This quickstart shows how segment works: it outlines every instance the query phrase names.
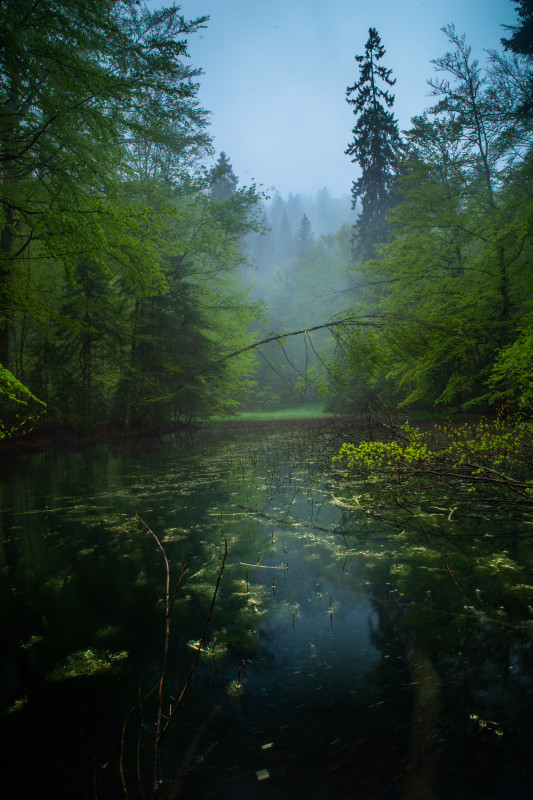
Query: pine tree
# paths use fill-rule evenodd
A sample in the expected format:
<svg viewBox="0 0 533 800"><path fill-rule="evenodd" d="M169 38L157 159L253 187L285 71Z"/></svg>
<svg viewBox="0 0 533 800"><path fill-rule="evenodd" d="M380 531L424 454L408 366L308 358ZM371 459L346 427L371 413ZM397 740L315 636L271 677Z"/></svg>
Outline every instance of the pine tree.
<svg viewBox="0 0 533 800"><path fill-rule="evenodd" d="M313 246L314 236L311 224L306 214L304 214L301 220L297 235L297 245L299 253L305 253Z"/></svg>
<svg viewBox="0 0 533 800"><path fill-rule="evenodd" d="M520 20L519 24L512 26L506 26L513 34L508 38L502 38L502 43L505 48L517 53L533 58L533 0L512 0Z"/></svg>
<svg viewBox="0 0 533 800"><path fill-rule="evenodd" d="M385 240L386 232L386 216L393 204L393 188L395 180L399 173L399 158L403 149L397 122L389 109L393 106L394 96L386 89L395 85L395 79L391 79L392 70L378 64L385 53L377 29L370 28L364 56L354 56L359 65L359 80L346 90L347 100L353 107L353 112L358 118L352 132L354 137L345 152L361 168L361 175L352 185L352 207L356 208L357 200L361 198L362 210L358 217L359 254L362 259L373 257L376 245ZM386 86L382 89L380 83Z"/></svg>
<svg viewBox="0 0 533 800"><path fill-rule="evenodd" d="M224 201L229 199L237 187L238 179L234 172L230 161L223 150L222 151L211 173L212 177L212 181L211 192L213 197L218 200Z"/></svg>
<svg viewBox="0 0 533 800"><path fill-rule="evenodd" d="M519 25L511 26L506 26L513 34L508 38L502 38L501 42L506 50L509 50L516 54L523 55L531 62L533 59L533 0L514 0L516 11L520 19ZM518 112L529 119L533 114L533 77L529 75L526 82L525 97L518 108Z"/></svg>

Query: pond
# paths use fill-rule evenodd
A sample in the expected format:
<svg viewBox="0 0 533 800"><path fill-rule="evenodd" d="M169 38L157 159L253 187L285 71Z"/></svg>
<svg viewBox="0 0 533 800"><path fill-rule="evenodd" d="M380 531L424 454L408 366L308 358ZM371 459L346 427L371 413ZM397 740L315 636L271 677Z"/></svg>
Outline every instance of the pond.
<svg viewBox="0 0 533 800"><path fill-rule="evenodd" d="M170 597L186 563L171 611L168 660L162 692L162 726L171 718L160 746L160 784L165 797L239 798L530 798L533 792L532 735L533 549L528 521L477 509L442 509L441 515L347 507L339 501L330 440L319 421L212 426L196 434L74 451L20 456L2 467L1 637L2 783L6 798L24 792L39 798L150 797L165 633L165 562L153 531L170 562Z"/></svg>

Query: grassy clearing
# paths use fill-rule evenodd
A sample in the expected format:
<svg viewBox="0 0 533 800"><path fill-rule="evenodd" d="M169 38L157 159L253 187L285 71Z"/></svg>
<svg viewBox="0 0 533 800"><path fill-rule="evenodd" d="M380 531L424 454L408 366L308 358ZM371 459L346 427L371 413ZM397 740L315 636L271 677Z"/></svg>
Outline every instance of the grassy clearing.
<svg viewBox="0 0 533 800"><path fill-rule="evenodd" d="M262 420L299 419L326 417L331 416L331 413L325 412L323 403L310 403L307 404L279 410L251 412L243 412L230 416L225 416L211 417L210 421Z"/></svg>

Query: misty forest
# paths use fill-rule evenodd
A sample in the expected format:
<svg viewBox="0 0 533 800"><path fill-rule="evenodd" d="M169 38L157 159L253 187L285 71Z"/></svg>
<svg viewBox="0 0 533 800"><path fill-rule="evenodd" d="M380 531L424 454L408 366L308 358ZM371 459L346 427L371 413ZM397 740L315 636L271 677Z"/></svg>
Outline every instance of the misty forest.
<svg viewBox="0 0 533 800"><path fill-rule="evenodd" d="M207 15L187 21L176 4L157 9L136 0L5 0L0 6L0 158L0 530L1 726L9 743L1 756L5 788L43 798L353 798L529 798L533 790L530 722L533 698L533 1L512 0L516 19L494 51L476 54L453 21L442 29L442 49L428 66L428 108L401 131L395 116L395 71L376 27L353 41L355 60L338 99L353 111L353 128L346 130L346 194L336 198L325 185L314 197L241 182L228 152L214 150L209 111L200 104L202 65L190 62L188 42L210 24Z"/></svg>

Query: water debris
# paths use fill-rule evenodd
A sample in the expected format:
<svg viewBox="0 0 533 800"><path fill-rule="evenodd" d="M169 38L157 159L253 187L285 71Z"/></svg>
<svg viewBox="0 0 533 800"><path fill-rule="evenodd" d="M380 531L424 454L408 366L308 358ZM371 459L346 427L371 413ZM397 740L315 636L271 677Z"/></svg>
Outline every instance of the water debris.
<svg viewBox="0 0 533 800"><path fill-rule="evenodd" d="M269 742L262 745L261 748L262 750L266 750L272 748L273 746L273 742Z"/></svg>
<svg viewBox="0 0 533 800"><path fill-rule="evenodd" d="M267 769L263 769L256 772L257 778L260 781L267 779L270 777L270 773Z"/></svg>
<svg viewBox="0 0 533 800"><path fill-rule="evenodd" d="M54 668L54 670L47 675L47 679L51 681L59 681L67 679L82 677L87 677L111 671L115 666L119 662L127 659L128 655L127 651L121 651L114 653L88 649L84 651L78 651L68 656Z"/></svg>
<svg viewBox="0 0 533 800"><path fill-rule="evenodd" d="M485 720L481 718L476 713L471 713L469 717L471 721L477 723L480 729L485 730L490 733L494 734L497 738L503 737L503 731L499 723L494 721L489 720Z"/></svg>
<svg viewBox="0 0 533 800"><path fill-rule="evenodd" d="M213 640L205 645L204 647L200 647L200 640L191 640L187 642L187 646L191 649L200 651L200 655L204 658L211 658L216 660L226 655L227 651L227 647L225 643L216 641L216 635Z"/></svg>
<svg viewBox="0 0 533 800"><path fill-rule="evenodd" d="M5 713L10 714L15 713L21 710L27 705L28 701L28 697L24 695L24 697L17 699L11 706L6 709Z"/></svg>
<svg viewBox="0 0 533 800"><path fill-rule="evenodd" d="M28 650L42 642L44 639L44 637L39 635L34 634L30 638L26 643L21 643L21 649Z"/></svg>
<svg viewBox="0 0 533 800"><path fill-rule="evenodd" d="M121 626L111 624L97 630L94 637L101 641L108 641L116 638L123 633Z"/></svg>
<svg viewBox="0 0 533 800"><path fill-rule="evenodd" d="M244 685L237 680L233 680L227 685L226 690L226 694L230 697L237 699L241 698L244 694Z"/></svg>

